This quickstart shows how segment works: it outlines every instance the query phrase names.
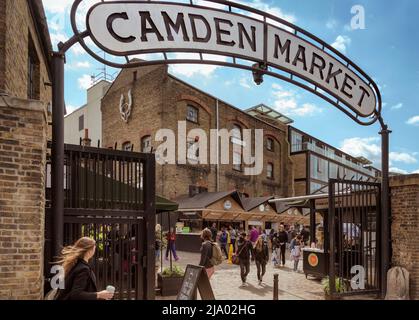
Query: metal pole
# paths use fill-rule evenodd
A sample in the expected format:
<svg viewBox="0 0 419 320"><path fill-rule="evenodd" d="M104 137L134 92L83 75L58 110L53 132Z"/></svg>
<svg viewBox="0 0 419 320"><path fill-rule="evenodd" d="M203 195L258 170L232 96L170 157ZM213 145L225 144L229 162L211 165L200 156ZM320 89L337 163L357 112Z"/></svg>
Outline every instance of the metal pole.
<svg viewBox="0 0 419 320"><path fill-rule="evenodd" d="M52 119L52 152L51 156L52 168L51 173L52 177L51 181L52 203L52 249L53 257L59 257L63 244L64 210L64 107L64 73L65 55L60 53L54 52L52 56L53 82L52 93L52 102L53 106Z"/></svg>
<svg viewBox="0 0 419 320"><path fill-rule="evenodd" d="M390 209L389 175L389 136L391 132L383 122L381 118L382 129L380 133L382 137L382 173L381 208L382 212L381 219L381 257L381 295L383 299L386 295L387 285L387 272L390 267L390 245L391 241L390 222L391 214Z"/></svg>
<svg viewBox="0 0 419 320"><path fill-rule="evenodd" d="M315 200L310 200L310 247L311 245L311 244L316 243L316 217Z"/></svg>
<svg viewBox="0 0 419 320"><path fill-rule="evenodd" d="M274 274L274 284L273 295L273 299L274 301L278 301L279 299L279 276L278 274Z"/></svg>

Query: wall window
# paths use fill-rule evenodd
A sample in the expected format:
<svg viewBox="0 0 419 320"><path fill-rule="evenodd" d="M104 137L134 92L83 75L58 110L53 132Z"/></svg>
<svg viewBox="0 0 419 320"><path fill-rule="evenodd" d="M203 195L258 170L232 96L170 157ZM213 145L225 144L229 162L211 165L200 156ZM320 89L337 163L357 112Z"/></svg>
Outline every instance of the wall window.
<svg viewBox="0 0 419 320"><path fill-rule="evenodd" d="M312 179L320 180L321 181L328 182L329 178L328 165L328 161L325 160L317 156L313 155L312 155L310 159L311 164L310 167L311 175L310 175Z"/></svg>
<svg viewBox="0 0 419 320"><path fill-rule="evenodd" d="M85 129L84 115L81 115L79 118L79 131L81 131Z"/></svg>
<svg viewBox="0 0 419 320"><path fill-rule="evenodd" d="M198 108L194 107L195 106L188 105L187 108L187 120L196 123L198 123L199 117L199 112Z"/></svg>
<svg viewBox="0 0 419 320"><path fill-rule="evenodd" d="M131 142L125 142L122 146L122 150L125 151L132 151L132 148L133 146Z"/></svg>
<svg viewBox="0 0 419 320"><path fill-rule="evenodd" d="M303 137L301 134L294 131L291 131L291 152L298 152L303 150Z"/></svg>
<svg viewBox="0 0 419 320"><path fill-rule="evenodd" d="M274 151L274 140L270 138L267 139L266 147L268 151Z"/></svg>
<svg viewBox="0 0 419 320"><path fill-rule="evenodd" d="M28 55L28 59L27 82L27 95L29 99L40 100L40 73L39 60L36 51L35 47L29 34Z"/></svg>
<svg viewBox="0 0 419 320"><path fill-rule="evenodd" d="M146 136L141 139L141 149L142 153L151 153L152 151L151 136Z"/></svg>
<svg viewBox="0 0 419 320"><path fill-rule="evenodd" d="M267 178L270 179L274 179L274 167L273 163L268 163L267 168Z"/></svg>

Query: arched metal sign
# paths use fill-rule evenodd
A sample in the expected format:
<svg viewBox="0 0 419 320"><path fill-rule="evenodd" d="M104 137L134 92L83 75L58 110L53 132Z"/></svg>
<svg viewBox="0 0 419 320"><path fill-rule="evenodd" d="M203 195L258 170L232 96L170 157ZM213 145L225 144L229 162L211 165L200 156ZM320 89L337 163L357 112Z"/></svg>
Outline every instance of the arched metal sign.
<svg viewBox="0 0 419 320"><path fill-rule="evenodd" d="M381 97L377 86L371 78L350 60L326 43L308 32L280 18L244 5L228 1L216 0L206 1L218 4L217 9L200 5L171 2L145 1L101 1L89 8L86 18L86 30L78 31L76 20L78 9L83 0L76 0L72 7L72 27L77 40L89 54L97 60L114 67L121 68L160 64L199 63L226 66L256 71L290 82L317 95L338 108L360 124L369 125L377 121L381 112ZM125 57L125 63L116 63L99 57L85 42L89 37L99 48L113 56ZM151 61L132 61L132 56L147 53L163 53L164 59ZM191 52L199 54L199 59L171 59L167 53L180 53ZM214 54L220 57L214 58Z"/></svg>
<svg viewBox="0 0 419 320"><path fill-rule="evenodd" d="M382 257L381 274L386 274L389 267L390 247L389 238L389 136L391 132L381 116L382 102L379 88L368 75L349 59L319 38L281 18L241 4L222 0L208 0L200 2L212 4L207 6L194 4L193 0L189 3L148 1L99 1L87 11L85 27L80 31L77 24L77 15L82 4L87 5L87 0L75 0L71 10L71 22L74 36L66 42L58 45L58 52L52 52L53 86L52 176L53 253L59 256L63 239L64 184L62 171L64 166L64 74L65 54L77 42L97 61L116 68L130 68L161 64L208 64L239 68L252 71L257 75L264 74L289 82L315 94L339 109L361 125L371 125L379 120L381 126L382 144L382 212L381 235ZM121 61L103 59L87 44L89 39L97 46ZM161 53L164 59L148 61L133 59L136 54ZM151 275L147 280L147 298L154 298L154 280ZM180 59L170 53L197 53L198 59ZM147 252L147 263L151 271L154 267L154 250L151 246ZM381 282L382 294L385 294L386 282L383 276ZM153 244L152 232L148 243Z"/></svg>

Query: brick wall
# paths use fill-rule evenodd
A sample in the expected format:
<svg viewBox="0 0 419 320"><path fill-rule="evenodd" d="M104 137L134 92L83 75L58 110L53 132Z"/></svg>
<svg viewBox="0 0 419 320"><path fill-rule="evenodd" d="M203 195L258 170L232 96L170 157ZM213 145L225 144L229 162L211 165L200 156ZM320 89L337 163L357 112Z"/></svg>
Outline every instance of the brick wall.
<svg viewBox="0 0 419 320"><path fill-rule="evenodd" d="M6 1L4 0L0 0L0 91L4 91L5 89L5 83L4 79L5 69L5 43L6 21Z"/></svg>
<svg viewBox="0 0 419 320"><path fill-rule="evenodd" d="M22 98L27 98L28 60L29 37L32 39L39 62L39 72L36 85L39 89L39 100L48 103L51 99L51 88L45 85L45 83L51 82L47 70L46 63L46 59L41 48L35 26L28 5L27 0L12 0L14 1L1 0L0 9L5 9L3 16L0 12L0 31L2 19L5 24L5 32L0 32L4 38L4 52L3 77L0 72L0 78L3 78L4 88L7 93L11 96ZM0 39L0 55L1 53L1 37Z"/></svg>
<svg viewBox="0 0 419 320"><path fill-rule="evenodd" d="M411 295L411 299L419 299L419 242L418 238L419 224L419 174L406 176L394 177L390 180L391 192L391 200L392 222L391 230L392 234L392 265L406 268L410 273Z"/></svg>
<svg viewBox="0 0 419 320"><path fill-rule="evenodd" d="M41 299L43 292L43 263L44 233L45 169L47 123L46 122L46 106L40 102L28 101L15 98L0 98L0 238L0 300L9 299Z"/></svg>

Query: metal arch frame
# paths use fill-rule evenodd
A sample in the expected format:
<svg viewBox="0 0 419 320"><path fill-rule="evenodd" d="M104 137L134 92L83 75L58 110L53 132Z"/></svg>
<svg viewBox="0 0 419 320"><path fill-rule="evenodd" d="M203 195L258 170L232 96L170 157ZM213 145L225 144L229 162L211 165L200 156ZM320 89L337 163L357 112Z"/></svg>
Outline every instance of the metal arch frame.
<svg viewBox="0 0 419 320"><path fill-rule="evenodd" d="M76 17L78 9L83 0L75 0L71 10L71 23L74 36L71 40L78 42L91 57L100 62L111 67L122 69L127 68L135 68L143 66L170 64L200 64L215 65L236 68L251 71L256 71L290 83L316 95L337 108L356 122L361 125L368 126L373 124L378 121L382 110L382 100L380 92L376 84L364 71L348 58L327 43L312 34L297 26L285 20L268 13L233 2L222 0L204 0L223 5L229 8L228 13L234 14L243 17L244 15L232 11L232 8L247 11L262 17L264 21L250 18L264 24L265 28L265 36L267 32L267 26L272 25L266 20L269 19L275 21L285 26L294 30L293 35L297 37L299 33L305 36L299 38L318 48L326 54L339 61L363 80L371 88L377 99L375 111L370 116L360 116L353 111L351 106L332 93L328 92L327 88L318 85L308 78L296 74L284 67L270 65L267 60L267 46L266 35L264 41L264 60L259 60L255 59L251 60L247 57L242 56L226 52L221 55L219 51L214 51L194 49L172 49L144 50L133 52L129 54L120 54L107 50L92 37L92 41L100 48L116 56L125 57L126 63L124 64L109 61L99 56L88 47L84 40L92 35L86 23L86 30L81 32L77 29ZM189 4L174 2L144 1L141 0L135 1L130 0L126 2L135 3L176 4L175 5L193 7L226 13L226 11L218 8L212 8L200 5L195 5L192 0ZM164 60L142 61L130 62L129 56L136 54L145 54L148 53L164 53ZM191 52L199 54L200 59L167 59L167 53L180 53ZM205 60L203 54L215 54L233 58L233 62L228 62L209 60ZM254 62L261 63L266 66L266 70L259 68L237 63L236 58ZM118 3L112 0L103 0L90 8L90 10L94 7L102 3ZM279 70L284 73L289 74L286 76L270 70L267 67ZM326 50L330 51L340 59L338 59L329 54ZM301 82L304 81L310 83L313 87ZM327 95L323 94L320 90L325 91ZM285 32L291 33L281 28ZM309 38L313 42L308 42ZM300 78L302 81L296 81ZM336 99L328 97L331 96Z"/></svg>
<svg viewBox="0 0 419 320"><path fill-rule="evenodd" d="M217 61L204 60L202 51L188 51L199 53L201 60L179 59L169 60L165 52L185 52L189 50L160 50L164 55L165 60L131 63L126 55L127 64L120 64L105 60L93 52L86 44L84 38L91 36L88 30L81 32L77 29L76 18L77 10L83 0L74 0L71 10L71 23L74 34L66 43L59 43L57 52L51 52L51 64L53 71L53 77L52 100L53 104L52 157L52 183L53 255L59 256L63 242L64 181L62 171L64 164L64 74L65 54L72 46L78 43L96 60L111 67L120 68L131 68L161 64L206 64L237 68L262 73L293 84L320 97L343 112L360 125L369 126L378 121L381 125L382 147L382 219L381 237L382 243L382 257L381 274L385 275L389 268L391 251L390 244L390 214L389 191L389 136L391 132L381 116L382 102L381 94L377 85L370 77L348 58L319 38L291 23L275 16L241 4L223 0L204 0L226 6L231 14L233 8L250 12L262 17L265 27L263 31L267 34L268 18L294 30L294 36L303 35L302 39L306 41L309 39L316 43L308 42L343 64L368 84L375 94L377 99L374 113L369 116L361 116L344 108L344 106L351 108L348 104L311 81L277 66L270 66L267 62L267 40L264 41L264 60L260 61L247 58L243 60L259 62L260 68L237 64L236 58L240 59L240 55L224 54L233 58L233 63ZM386 277L382 275L381 284L381 293L384 298L386 291ZM223 10L202 6L197 6L190 0L190 6L224 12ZM272 67L286 73L289 77L271 71L266 67ZM154 254L152 251L147 262L148 267L152 268ZM305 84L294 79L296 78L308 82L313 85L314 89ZM149 290L146 297L153 299L155 294ZM147 206L150 211L155 210L154 203ZM326 92L336 100L322 94L319 89ZM153 279L147 279L148 285L152 286ZM147 240L152 242L154 233ZM152 1L133 1L147 3ZM179 3L172 2L170 3L179 5ZM373 117L369 120L364 120L369 117ZM332 56L329 52L333 53L336 57ZM106 0L100 2L111 2Z"/></svg>

